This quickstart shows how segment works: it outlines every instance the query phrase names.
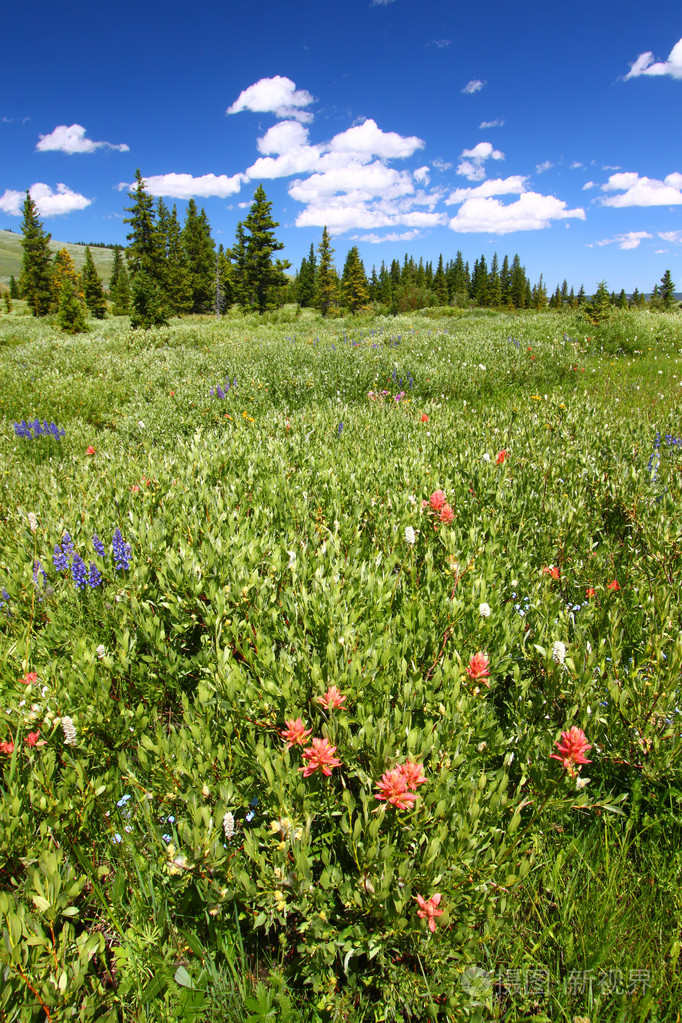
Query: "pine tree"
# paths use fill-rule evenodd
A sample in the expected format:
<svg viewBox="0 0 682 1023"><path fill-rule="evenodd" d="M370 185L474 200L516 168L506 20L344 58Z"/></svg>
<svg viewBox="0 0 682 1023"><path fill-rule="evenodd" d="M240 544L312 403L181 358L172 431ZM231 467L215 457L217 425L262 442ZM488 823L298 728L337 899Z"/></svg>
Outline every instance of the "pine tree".
<svg viewBox="0 0 682 1023"><path fill-rule="evenodd" d="M348 252L342 275L342 290L344 302L354 315L361 307L369 305L369 295L366 275L363 263L360 257L358 248L354 246ZM408 267L407 279L408 283L410 279Z"/></svg>
<svg viewBox="0 0 682 1023"><path fill-rule="evenodd" d="M489 305L494 308L498 308L502 302L502 293L498 259L496 251L493 256L488 282L488 287Z"/></svg>
<svg viewBox="0 0 682 1023"><path fill-rule="evenodd" d="M123 209L132 215L123 221L131 226L131 230L127 237L129 244L126 252L130 272L133 278L142 271L160 287L163 277L163 266L165 257L163 239L157 227L152 197L146 190L139 168L136 172L136 183L134 191L128 193L132 205Z"/></svg>
<svg viewBox="0 0 682 1023"><path fill-rule="evenodd" d="M22 206L23 217L21 228L24 236L22 242L23 251L21 276L19 282L21 293L36 317L45 316L50 310L53 298L52 291L51 256L49 245L51 235L45 232L38 218L36 205L27 190L25 200Z"/></svg>
<svg viewBox="0 0 682 1023"><path fill-rule="evenodd" d="M97 272L89 246L85 247L85 261L81 275L81 282L85 303L91 314L97 319L104 319L106 312L106 304L102 282Z"/></svg>
<svg viewBox="0 0 682 1023"><path fill-rule="evenodd" d="M317 286L316 299L317 307L324 317L336 308L338 301L338 279L333 260L334 249L331 245L329 234L325 225L323 231L321 243L318 247L319 263L317 274Z"/></svg>
<svg viewBox="0 0 682 1023"><path fill-rule="evenodd" d="M182 242L182 235L177 214L177 208L175 203L171 211L164 219L163 223L165 239L165 274L164 289L169 307L176 316L191 312L193 304L193 296L185 251Z"/></svg>
<svg viewBox="0 0 682 1023"><path fill-rule="evenodd" d="M66 275L62 279L59 295L58 322L62 330L70 334L80 333L86 331L86 322L85 309L73 280L70 276Z"/></svg>
<svg viewBox="0 0 682 1023"><path fill-rule="evenodd" d="M113 299L113 295L123 263L121 246L115 244L113 252L114 253L112 269L109 281L108 289L110 298Z"/></svg>
<svg viewBox="0 0 682 1023"><path fill-rule="evenodd" d="M185 224L181 233L182 245L185 256L191 294L191 310L196 313L204 313L215 308L215 293L216 263L215 244L211 236L210 227L204 208L198 213L194 199L190 199L187 207Z"/></svg>
<svg viewBox="0 0 682 1023"><path fill-rule="evenodd" d="M234 301L231 264L222 244L220 244L218 252L218 271L219 293L219 305L220 313L223 313L231 307Z"/></svg>
<svg viewBox="0 0 682 1023"><path fill-rule="evenodd" d="M448 302L447 282L444 269L442 253L440 254L437 269L433 279L433 292L436 298L436 301L439 306L445 306ZM416 281L418 288L420 283L418 279Z"/></svg>
<svg viewBox="0 0 682 1023"><path fill-rule="evenodd" d="M533 288L531 294L531 305L538 311L545 308L547 304L547 291L544 282L542 273L538 282Z"/></svg>
<svg viewBox="0 0 682 1023"><path fill-rule="evenodd" d="M315 299L315 292L317 264L314 252L314 246L311 245L311 253L308 258L303 257L298 275L298 301L301 307L313 307ZM312 256L312 264L310 256Z"/></svg>
<svg viewBox="0 0 682 1023"><path fill-rule="evenodd" d="M590 323L596 326L611 315L612 307L611 299L606 282L603 280L598 283L597 290L589 302L585 303L583 307L586 316Z"/></svg>
<svg viewBox="0 0 682 1023"><path fill-rule="evenodd" d="M120 249L119 252L119 266L116 265L116 253L115 255L114 270L110 284L109 292L112 303L112 311L114 316L127 315L130 313L131 303L131 291L129 274L124 260L120 256Z"/></svg>
<svg viewBox="0 0 682 1023"><path fill-rule="evenodd" d="M661 307L667 311L671 310L675 304L675 286L671 279L671 270L666 270L660 282L659 291L659 298Z"/></svg>
<svg viewBox="0 0 682 1023"><path fill-rule="evenodd" d="M527 298L527 290L530 291L529 283L526 278L525 269L521 266L519 254L515 254L511 265L510 274L510 281L508 297L511 301L514 308L519 309L524 308L528 305Z"/></svg>
<svg viewBox="0 0 682 1023"><path fill-rule="evenodd" d="M164 296L156 280L148 275L143 269L135 274L132 284L132 301L131 324L133 328L141 327L147 329L153 326L161 326L167 324L167 309Z"/></svg>
<svg viewBox="0 0 682 1023"><path fill-rule="evenodd" d="M253 202L246 220L238 225L236 242L231 255L235 268L236 297L243 309L254 308L261 314L269 307L281 305L287 281L284 271L291 265L287 260L272 260L273 253L282 250L285 246L275 238L274 229L280 225L271 218L272 203L267 200L263 186L259 185L254 194Z"/></svg>
<svg viewBox="0 0 682 1023"><path fill-rule="evenodd" d="M18 299L20 296L19 288L16 281L14 276L12 274L9 281L9 294L11 299Z"/></svg>
<svg viewBox="0 0 682 1023"><path fill-rule="evenodd" d="M74 261L66 248L62 248L55 255L51 268L51 291L53 299L51 311L59 311L61 304L61 294L65 281L70 281L80 302L84 304L84 296L82 290L81 281L76 271Z"/></svg>

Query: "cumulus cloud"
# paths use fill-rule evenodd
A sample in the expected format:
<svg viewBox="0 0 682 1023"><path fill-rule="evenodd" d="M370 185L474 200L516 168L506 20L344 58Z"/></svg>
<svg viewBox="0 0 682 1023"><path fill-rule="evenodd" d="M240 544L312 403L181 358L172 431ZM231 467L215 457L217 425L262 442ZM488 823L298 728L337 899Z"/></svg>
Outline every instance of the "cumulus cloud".
<svg viewBox="0 0 682 1023"><path fill-rule="evenodd" d="M622 194L602 198L601 203L605 206L616 207L674 205L682 204L682 174L677 172L667 175L663 181L640 176L635 172L622 172L611 175L606 183L600 187L604 192L619 192Z"/></svg>
<svg viewBox="0 0 682 1023"><path fill-rule="evenodd" d="M86 128L78 124L73 124L69 126L63 125L57 126L51 133L39 136L39 140L36 146L36 151L44 152L49 151L60 151L70 155L94 152L99 149L110 149L125 152L129 151L129 146L125 144L114 144L103 141L94 141L86 137Z"/></svg>
<svg viewBox="0 0 682 1023"><path fill-rule="evenodd" d="M424 141L415 136L403 137L394 132L383 132L373 119L367 119L362 124L356 125L334 137L328 146L331 152L342 153L370 157L375 155L383 159L405 158L411 156L416 150L424 147Z"/></svg>
<svg viewBox="0 0 682 1023"><path fill-rule="evenodd" d="M367 201L375 197L394 198L412 193L414 189L411 177L407 171L398 171L377 160L369 164L351 160L343 166L320 173L314 173L307 178L295 181L289 189L289 194L295 199L303 203L315 202L321 198L343 193L350 197L351 201Z"/></svg>
<svg viewBox="0 0 682 1023"><path fill-rule="evenodd" d="M626 233L617 235L613 238L595 242L594 244L600 247L606 246L612 244L617 244L621 250L632 250L638 248L643 239L653 237L650 233L643 231L636 232L632 231ZM592 245L587 246L592 248Z"/></svg>
<svg viewBox="0 0 682 1023"><path fill-rule="evenodd" d="M428 166L423 166L416 169L413 173L414 180L421 184L428 184L430 177L430 172Z"/></svg>
<svg viewBox="0 0 682 1023"><path fill-rule="evenodd" d="M570 169L585 169L584 164L579 161L575 161L570 164Z"/></svg>
<svg viewBox="0 0 682 1023"><path fill-rule="evenodd" d="M516 194L525 193L527 177L519 175L515 175L503 179L499 178L487 180L477 187L456 189L445 200L446 205L460 204L470 198L486 198L499 195Z"/></svg>
<svg viewBox="0 0 682 1023"><path fill-rule="evenodd" d="M550 161L548 160L536 165L536 173L540 174L545 172L553 167L555 165Z"/></svg>
<svg viewBox="0 0 682 1023"><path fill-rule="evenodd" d="M471 95L477 93L485 87L486 81L475 79L469 81L461 90L462 94Z"/></svg>
<svg viewBox="0 0 682 1023"><path fill-rule="evenodd" d="M586 182L582 187L582 190L589 190L595 187L597 187L597 183L590 180L590 181Z"/></svg>
<svg viewBox="0 0 682 1023"><path fill-rule="evenodd" d="M38 182L30 187L29 192L36 205L38 214L43 217L56 216L83 209L90 205L92 200L72 190L62 183L57 184L55 192L46 184ZM7 189L0 198L0 210L8 214L16 216L21 215L21 207L25 199L25 192L15 191Z"/></svg>
<svg viewBox="0 0 682 1023"><path fill-rule="evenodd" d="M661 232L658 233L658 237L665 241L676 244L682 244L682 231L678 230L677 231Z"/></svg>
<svg viewBox="0 0 682 1023"><path fill-rule="evenodd" d="M630 71L623 77L627 80L644 75L649 76L669 76L676 79L682 79L682 38L675 45L666 61L655 62L654 53L648 52L640 54L631 66Z"/></svg>
<svg viewBox="0 0 682 1023"><path fill-rule="evenodd" d="M450 162L445 161L440 158L435 158L432 162L433 167L442 172L444 172L452 168L453 164Z"/></svg>
<svg viewBox="0 0 682 1023"><path fill-rule="evenodd" d="M504 125L504 120L499 118L494 120L488 121L484 121L479 125L479 129L485 129L497 127L500 127Z"/></svg>
<svg viewBox="0 0 682 1023"><path fill-rule="evenodd" d="M232 176L209 174L195 177L187 173L180 173L171 172L161 175L153 175L144 178L145 186L152 195L184 199L195 197L204 198L214 197L225 198L238 192L245 177L239 173ZM132 189L134 184L119 183L119 190Z"/></svg>
<svg viewBox="0 0 682 1023"><path fill-rule="evenodd" d="M464 149L460 155L460 162L457 168L457 173L472 181L482 181L486 175L484 163L487 159L504 160L504 154L498 150L495 150L490 142L481 142L471 149Z"/></svg>
<svg viewBox="0 0 682 1023"><path fill-rule="evenodd" d="M226 114L234 114L245 110L261 113L272 113L281 118L292 118L302 121L312 121L312 114L302 109L313 102L313 96L305 90L297 90L294 82L283 76L275 76L271 78L263 78L242 91L236 101L226 110Z"/></svg>
<svg viewBox="0 0 682 1023"><path fill-rule="evenodd" d="M585 211L580 208L568 210L565 202L554 197L533 192L525 192L515 202L505 205L495 198L470 198L465 201L455 217L450 220L449 226L454 232L467 233L505 234L525 230L539 230L550 226L552 221L573 218L585 220Z"/></svg>

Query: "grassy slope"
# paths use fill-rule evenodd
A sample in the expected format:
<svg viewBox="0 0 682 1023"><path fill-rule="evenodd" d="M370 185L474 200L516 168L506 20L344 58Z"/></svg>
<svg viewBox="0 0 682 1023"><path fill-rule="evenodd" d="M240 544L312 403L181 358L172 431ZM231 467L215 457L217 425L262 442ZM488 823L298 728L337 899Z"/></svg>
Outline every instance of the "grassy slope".
<svg viewBox="0 0 682 1023"><path fill-rule="evenodd" d="M21 271L22 251L22 241L23 235L19 232L0 230L0 284L8 285L11 274L18 280ZM113 264L113 250L99 247L91 247L92 256L98 273L107 288ZM85 246L57 241L53 239L50 243L50 247L54 253L65 247L72 257L78 271L83 266L85 258Z"/></svg>

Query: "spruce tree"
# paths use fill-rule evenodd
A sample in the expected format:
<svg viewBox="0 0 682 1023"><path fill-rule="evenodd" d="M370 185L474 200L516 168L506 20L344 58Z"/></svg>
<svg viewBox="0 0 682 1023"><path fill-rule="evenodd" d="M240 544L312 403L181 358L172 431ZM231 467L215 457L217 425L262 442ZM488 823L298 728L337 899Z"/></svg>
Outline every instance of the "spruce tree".
<svg viewBox="0 0 682 1023"><path fill-rule="evenodd" d="M49 245L51 235L43 230L42 224L38 218L36 205L27 190L25 200L22 206L23 217L21 228L23 234L22 245L23 250L21 275L19 284L22 295L36 317L45 316L50 310L53 298L52 291L51 256Z"/></svg>
<svg viewBox="0 0 682 1023"><path fill-rule="evenodd" d="M319 260L319 265L317 273L317 288L316 297L317 307L324 317L336 308L338 301L338 277L333 261L334 250L330 242L329 234L326 225L323 230L322 239L318 248Z"/></svg>
<svg viewBox="0 0 682 1023"><path fill-rule="evenodd" d="M165 279L165 291L170 309L178 316L192 311L193 305L193 292L186 253L183 244L182 235L175 203L165 223L165 252L166 256Z"/></svg>
<svg viewBox="0 0 682 1023"><path fill-rule="evenodd" d="M342 276L342 289L344 302L353 314L369 303L369 293L366 275L362 261L359 254L358 248L354 246L348 252ZM410 282L410 274L408 269L406 283Z"/></svg>
<svg viewBox="0 0 682 1023"><path fill-rule="evenodd" d="M106 312L106 304L102 282L97 272L89 246L85 248L85 261L81 275L82 287L85 303L91 314L97 319L104 319Z"/></svg>
<svg viewBox="0 0 682 1023"><path fill-rule="evenodd" d="M668 268L661 279L659 289L659 299L661 307L667 311L671 310L675 304L675 287L671 277L671 272Z"/></svg>
<svg viewBox="0 0 682 1023"><path fill-rule="evenodd" d="M440 253L437 269L433 279L433 292L435 296L437 305L444 306L448 304L448 296L447 283L443 263L443 257ZM420 283L419 279L419 275L417 275L416 281L418 288ZM426 279L426 275L424 271L424 283Z"/></svg>
<svg viewBox="0 0 682 1023"><path fill-rule="evenodd" d="M181 235L191 293L191 308L194 313L204 313L215 309L216 277L216 261L215 244L211 236L210 226L204 209L199 213L194 199L190 199L187 207L185 223Z"/></svg>
<svg viewBox="0 0 682 1023"><path fill-rule="evenodd" d="M273 260L272 255L285 247L275 238L274 229L280 225L271 218L272 203L268 201L263 186L259 185L254 194L253 202L246 220L238 225L236 242L231 257L235 263L236 276L238 280L237 299L244 309L253 308L262 314L267 308L281 305L288 280L284 272L291 264L285 260Z"/></svg>
<svg viewBox="0 0 682 1023"><path fill-rule="evenodd" d="M146 189L138 167L134 191L128 193L132 204L124 210L132 215L123 222L130 224L131 230L127 237L129 244L126 254L128 259L132 280L131 288L132 302L131 325L135 327L141 326L146 329L154 325L161 325L167 323L167 308L164 290L165 266L164 240L158 229L153 206L153 199Z"/></svg>
<svg viewBox="0 0 682 1023"><path fill-rule="evenodd" d="M9 282L9 294L11 299L18 299L20 296L19 288L16 281L14 276L11 274Z"/></svg>
<svg viewBox="0 0 682 1023"><path fill-rule="evenodd" d="M489 275L488 285L489 305L494 308L498 308L502 303L502 291L497 252L494 252L493 258Z"/></svg>
<svg viewBox="0 0 682 1023"><path fill-rule="evenodd" d="M108 289L110 298L113 298L113 293L116 287L117 282L123 263L121 246L115 245L113 250L114 254L111 274L110 276Z"/></svg>
<svg viewBox="0 0 682 1023"><path fill-rule="evenodd" d="M64 284L67 279L71 284L74 292L83 305L84 297L82 290L81 281L76 271L74 261L66 248L62 248L55 255L51 268L51 286L52 302L51 311L58 312L61 306L61 295Z"/></svg>
<svg viewBox="0 0 682 1023"><path fill-rule="evenodd" d="M58 321L62 330L71 335L86 331L86 323L85 308L72 278L67 275L62 278L59 296Z"/></svg>

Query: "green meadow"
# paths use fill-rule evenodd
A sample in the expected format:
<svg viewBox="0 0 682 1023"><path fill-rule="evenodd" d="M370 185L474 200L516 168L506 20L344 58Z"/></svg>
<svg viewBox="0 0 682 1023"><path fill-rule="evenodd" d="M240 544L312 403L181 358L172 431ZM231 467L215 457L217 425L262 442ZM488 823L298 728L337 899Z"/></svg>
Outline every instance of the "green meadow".
<svg viewBox="0 0 682 1023"><path fill-rule="evenodd" d="M0 1020L306 1021L471 1020L661 1023L680 1018L682 886L682 316L624 311L589 332L575 314L434 310L432 315L323 317L289 308L262 316L190 317L150 331L132 331L125 316L92 322L86 334L66 337L49 318L34 321L18 300L0 324Z"/></svg>

